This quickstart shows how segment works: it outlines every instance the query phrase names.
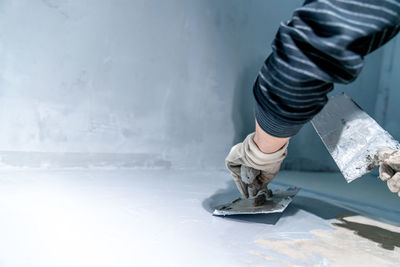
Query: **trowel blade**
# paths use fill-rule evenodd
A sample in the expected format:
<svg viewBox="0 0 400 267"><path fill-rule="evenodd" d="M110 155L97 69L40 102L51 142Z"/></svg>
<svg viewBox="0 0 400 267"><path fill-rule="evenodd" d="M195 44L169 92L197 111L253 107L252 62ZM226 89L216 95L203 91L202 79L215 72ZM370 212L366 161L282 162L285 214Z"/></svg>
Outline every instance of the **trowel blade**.
<svg viewBox="0 0 400 267"><path fill-rule="evenodd" d="M283 188L276 186L272 188L272 197L265 194L265 198L262 202L258 202L254 199L247 199L239 198L233 201L232 203L224 205L218 207L214 210L213 215L223 216L234 215L257 214L261 214L276 213L283 212L293 199L293 198L297 193L300 189L295 187L281 189ZM258 197L263 196L259 195Z"/></svg>
<svg viewBox="0 0 400 267"><path fill-rule="evenodd" d="M346 94L341 94L331 98L319 114L313 118L312 123L315 129L342 173L348 183L358 178L367 173L377 166L375 156L380 147L388 147L394 149L400 149L400 144L372 118L365 112L350 98Z"/></svg>

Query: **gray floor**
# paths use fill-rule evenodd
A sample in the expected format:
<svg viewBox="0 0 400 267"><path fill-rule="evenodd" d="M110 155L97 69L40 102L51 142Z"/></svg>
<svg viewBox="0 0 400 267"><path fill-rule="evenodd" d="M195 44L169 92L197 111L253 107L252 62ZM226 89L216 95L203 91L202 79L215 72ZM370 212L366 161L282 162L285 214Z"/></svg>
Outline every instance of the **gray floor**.
<svg viewBox="0 0 400 267"><path fill-rule="evenodd" d="M1 171L0 179L0 266L173 266L370 266L397 266L400 258L400 226L400 210L399 199L387 192L384 184L377 182L375 177L366 177L349 185L337 174L281 172L274 183L295 184L303 188L288 209L281 215L240 216L223 218L212 216L211 212L215 206L234 199L238 194L227 172L223 171L205 172L148 170L110 170L28 171Z"/></svg>

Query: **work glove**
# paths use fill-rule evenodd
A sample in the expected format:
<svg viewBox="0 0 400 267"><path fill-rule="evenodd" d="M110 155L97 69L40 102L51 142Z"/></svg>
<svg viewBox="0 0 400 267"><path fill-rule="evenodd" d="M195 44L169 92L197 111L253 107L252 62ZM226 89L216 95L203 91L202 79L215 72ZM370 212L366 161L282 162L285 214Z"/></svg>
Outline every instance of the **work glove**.
<svg viewBox="0 0 400 267"><path fill-rule="evenodd" d="M231 173L238 189L243 196L242 197L249 198L249 190L252 197L256 196L258 192L266 188L268 184L275 176L278 172L281 164L287 154L287 149L288 143L283 146L280 150L271 154L266 154L260 151L256 144L253 142L254 132L253 134L248 135L242 143L237 144L231 148L230 152L225 161L227 167Z"/></svg>
<svg viewBox="0 0 400 267"><path fill-rule="evenodd" d="M394 193L397 193L400 198L400 150L394 150L386 147L379 149L377 156L380 167L379 170L379 175L380 179L387 182L387 185L390 191Z"/></svg>

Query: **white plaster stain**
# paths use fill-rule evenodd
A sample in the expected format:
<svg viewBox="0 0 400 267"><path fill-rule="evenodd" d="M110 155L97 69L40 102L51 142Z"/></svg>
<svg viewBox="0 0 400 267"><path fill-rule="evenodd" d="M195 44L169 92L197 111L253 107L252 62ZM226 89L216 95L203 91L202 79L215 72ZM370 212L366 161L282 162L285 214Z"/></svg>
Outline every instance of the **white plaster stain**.
<svg viewBox="0 0 400 267"><path fill-rule="evenodd" d="M371 233L364 230L351 230L339 226L346 224L333 225L335 230L313 230L310 232L314 235L314 239L264 240L258 240L255 242L267 250L254 251L256 250L249 251L250 254L260 257L268 262L276 264L280 266L334 266L342 267L349 266L398 266L400 259L400 241L397 239L400 235L400 227L387 224L359 216L345 217L345 221L359 225L367 225L366 228L371 229ZM390 249L392 244L386 244L387 248L376 242L361 236L372 234L379 239L379 233L373 233L375 227L380 228L393 236L394 248Z"/></svg>

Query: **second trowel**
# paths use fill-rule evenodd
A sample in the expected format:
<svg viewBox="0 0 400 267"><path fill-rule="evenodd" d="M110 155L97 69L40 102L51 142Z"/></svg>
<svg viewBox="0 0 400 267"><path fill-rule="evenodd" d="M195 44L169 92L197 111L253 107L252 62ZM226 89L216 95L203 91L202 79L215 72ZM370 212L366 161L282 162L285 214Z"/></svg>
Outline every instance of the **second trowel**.
<svg viewBox="0 0 400 267"><path fill-rule="evenodd" d="M388 147L394 149L400 149L400 144L372 118L365 112L350 98L346 94L341 94L331 98L319 114L313 118L312 124L347 181L350 182L358 178L372 170L377 164L375 157L380 147Z"/></svg>

